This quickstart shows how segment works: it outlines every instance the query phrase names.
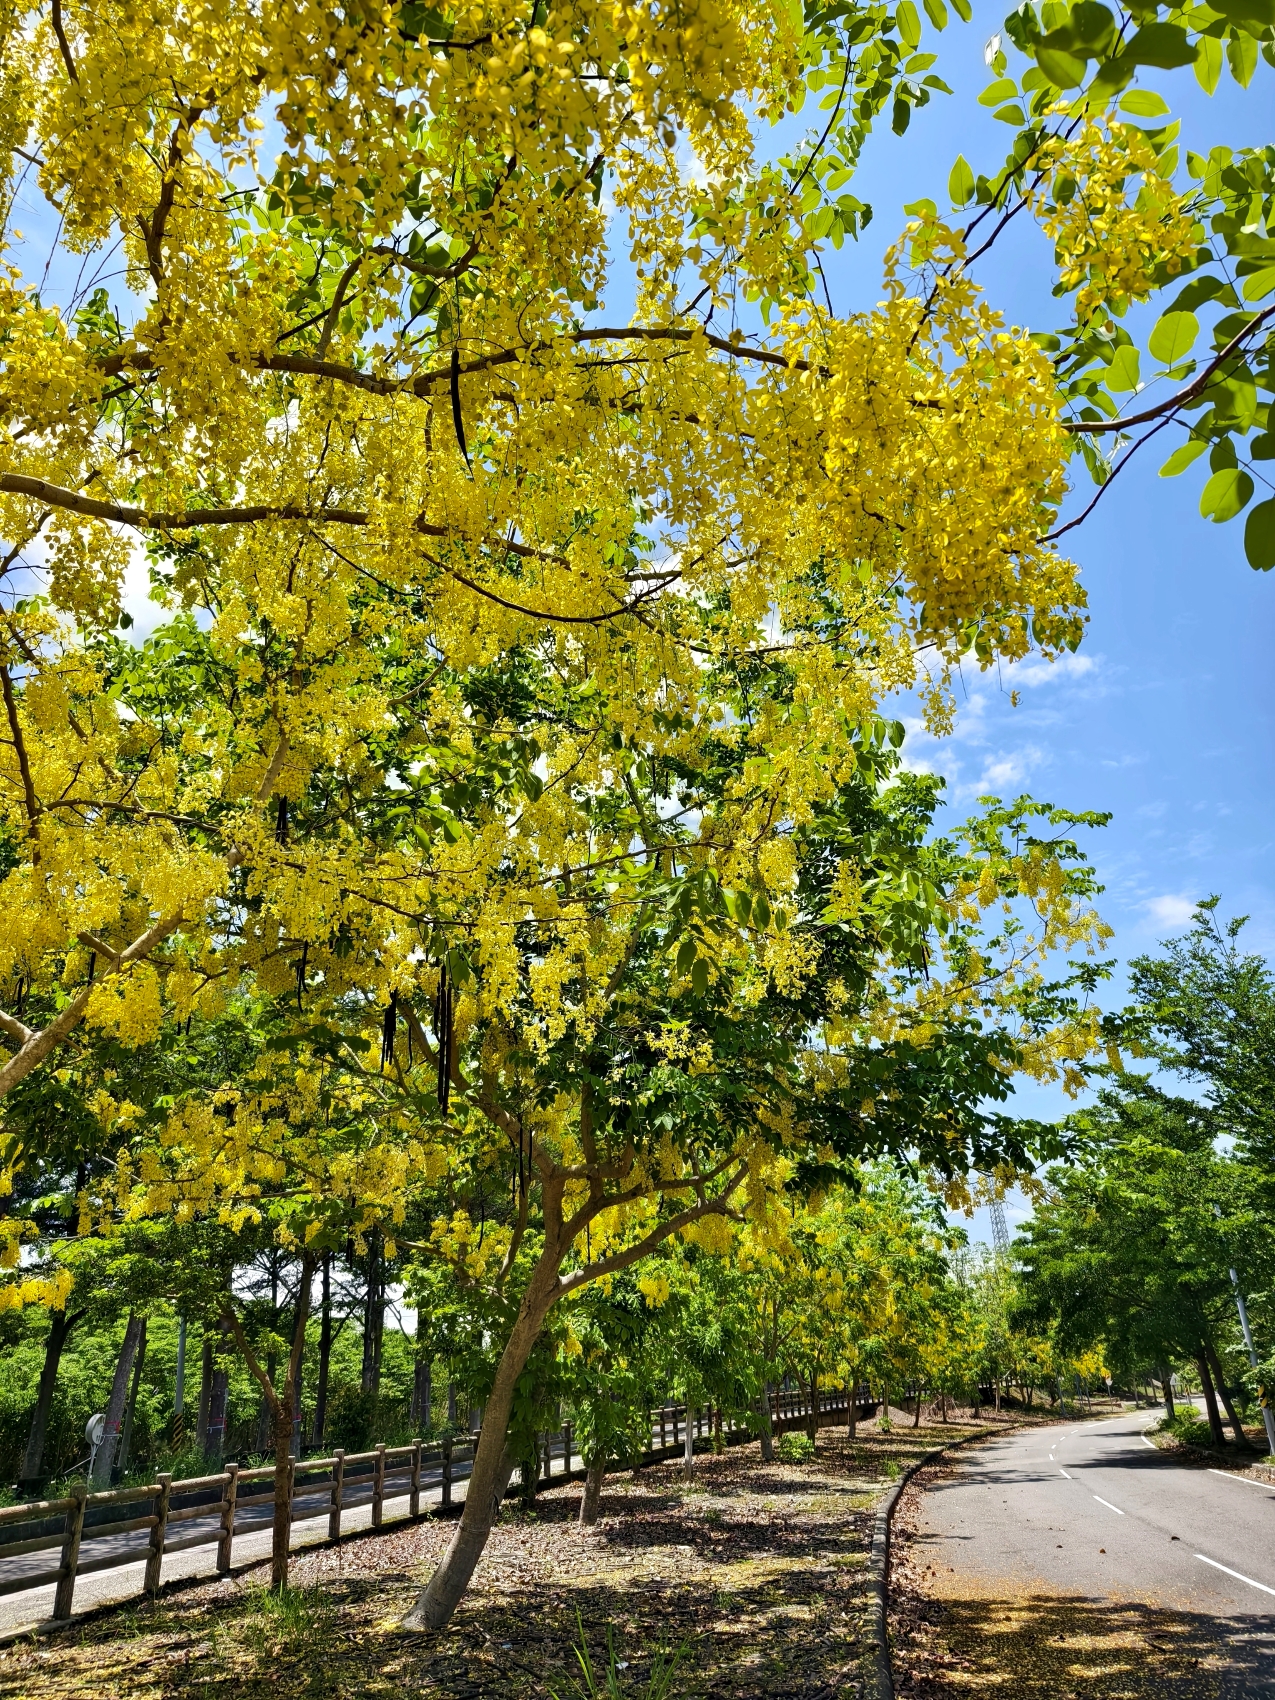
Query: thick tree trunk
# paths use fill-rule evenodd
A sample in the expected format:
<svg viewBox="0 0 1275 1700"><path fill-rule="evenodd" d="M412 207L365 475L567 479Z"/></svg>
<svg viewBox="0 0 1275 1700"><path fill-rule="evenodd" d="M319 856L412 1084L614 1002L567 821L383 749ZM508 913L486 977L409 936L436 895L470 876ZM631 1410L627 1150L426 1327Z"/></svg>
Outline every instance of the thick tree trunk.
<svg viewBox="0 0 1275 1700"><path fill-rule="evenodd" d="M1225 1445L1225 1436L1218 1409L1217 1400L1206 1357L1202 1350L1196 1361L1201 1381L1210 1431L1213 1444L1219 1448Z"/></svg>
<svg viewBox="0 0 1275 1700"><path fill-rule="evenodd" d="M606 1472L606 1456L600 1456L587 1464L584 1486L580 1505L578 1521L581 1526L591 1526L597 1523L601 1495Z"/></svg>
<svg viewBox="0 0 1275 1700"><path fill-rule="evenodd" d="M1175 1419L1176 1413L1172 1383L1172 1371L1164 1364L1159 1366L1160 1372L1160 1383L1162 1388L1167 1420L1171 1422Z"/></svg>
<svg viewBox="0 0 1275 1700"><path fill-rule="evenodd" d="M685 1408L685 1429L683 1443L683 1464L686 1471L692 1471L694 1466L694 1419L691 1405L688 1397Z"/></svg>
<svg viewBox="0 0 1275 1700"><path fill-rule="evenodd" d="M142 1320L136 1313L130 1312L106 1410L104 1435L94 1460L91 1482L93 1489L105 1489L109 1484L118 1449L131 1372L140 1336Z"/></svg>
<svg viewBox="0 0 1275 1700"><path fill-rule="evenodd" d="M497 1517L516 1460L507 1449L506 1440L517 1382L557 1294L557 1273L560 1256L547 1248L530 1280L500 1360L485 1410L484 1423L461 1517L447 1553L404 1622L408 1629L439 1629L449 1621L465 1591Z"/></svg>
<svg viewBox="0 0 1275 1700"><path fill-rule="evenodd" d="M770 1408L771 1390L770 1384L764 1384L759 1404L760 1434L760 1446L762 1462L773 1463L775 1456L774 1442Z"/></svg>
<svg viewBox="0 0 1275 1700"><path fill-rule="evenodd" d="M1242 1447L1247 1446L1247 1440L1240 1420L1226 1385L1225 1374L1211 1340L1206 1338L1204 1344L1210 1367L1213 1373L1216 1385L1237 1443Z"/></svg>
<svg viewBox="0 0 1275 1700"><path fill-rule="evenodd" d="M809 1379L809 1389L808 1408L806 1416L806 1433L813 1446L817 1442L818 1416L818 1387L817 1370L811 1372Z"/></svg>
<svg viewBox="0 0 1275 1700"><path fill-rule="evenodd" d="M213 1370L211 1381L205 1457L209 1464L219 1467L224 1454L228 1409L228 1372L223 1368L218 1367Z"/></svg>
<svg viewBox="0 0 1275 1700"><path fill-rule="evenodd" d="M205 1325L202 1336L201 1365L201 1379L195 1439L196 1448L200 1454L206 1454L208 1446L208 1429L213 1373L213 1349L210 1331Z"/></svg>
<svg viewBox="0 0 1275 1700"><path fill-rule="evenodd" d="M43 1366L18 1485L19 1493L38 1497L43 1483L42 1464L48 1424L61 1358L69 1335L83 1313L68 1314L65 1310L52 1312L50 1329L47 1339Z"/></svg>
<svg viewBox="0 0 1275 1700"><path fill-rule="evenodd" d="M117 1463L112 1473L112 1482L118 1482L128 1470L131 1452L136 1406L145 1360L147 1345L147 1318L142 1317L141 1325L130 1390L123 1425Z"/></svg>
<svg viewBox="0 0 1275 1700"><path fill-rule="evenodd" d="M364 1392L379 1393L384 1314L384 1275L380 1233L375 1232L369 1236L361 1385Z"/></svg>

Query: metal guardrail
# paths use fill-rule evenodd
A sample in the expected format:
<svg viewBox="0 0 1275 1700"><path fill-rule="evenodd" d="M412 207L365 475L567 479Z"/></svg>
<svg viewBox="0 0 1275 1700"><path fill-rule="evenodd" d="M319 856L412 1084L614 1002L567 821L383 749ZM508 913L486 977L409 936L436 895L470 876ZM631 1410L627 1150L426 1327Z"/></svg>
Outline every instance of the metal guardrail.
<svg viewBox="0 0 1275 1700"><path fill-rule="evenodd" d="M231 1571L235 1536L270 1527L274 1500L274 1465L244 1469L232 1462L220 1473L175 1481L165 1472L150 1484L91 1493L77 1484L63 1497L0 1508L0 1598L56 1583L53 1620L70 1619L78 1576L145 1561L143 1592L157 1594L165 1555L216 1543L218 1575ZM382 1528L386 1499L408 1498L407 1520L420 1519L422 1492L439 1488L441 1508L451 1507L454 1484L469 1477L479 1436L427 1446L421 1441L352 1454L338 1448L331 1457L291 1461L287 1488L290 1524L328 1515L328 1540L340 1541L344 1511L371 1503L371 1529ZM642 1460L649 1463L684 1449L688 1420L695 1440L721 1432L722 1412L682 1405L665 1405L652 1415L651 1447ZM570 1425L539 1438L538 1463L541 1481L573 1474L573 1438ZM771 1420L777 1431L807 1419L808 1396L780 1388L772 1399ZM819 1415L848 1408L845 1390L819 1395ZM746 1438L748 1433L728 1418L725 1438ZM147 1543L129 1543L128 1536L147 1531ZM57 1563L40 1565L41 1555L57 1552Z"/></svg>

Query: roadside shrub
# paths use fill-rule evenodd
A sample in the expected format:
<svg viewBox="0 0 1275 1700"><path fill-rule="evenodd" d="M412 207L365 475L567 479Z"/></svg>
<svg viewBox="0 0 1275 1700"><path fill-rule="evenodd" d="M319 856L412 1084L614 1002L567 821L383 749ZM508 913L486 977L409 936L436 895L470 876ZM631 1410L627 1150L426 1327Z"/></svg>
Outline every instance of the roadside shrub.
<svg viewBox="0 0 1275 1700"><path fill-rule="evenodd" d="M795 1431L781 1435L777 1447L778 1457L786 1463L803 1463L808 1461L814 1456L815 1446L807 1435Z"/></svg>
<svg viewBox="0 0 1275 1700"><path fill-rule="evenodd" d="M1212 1448L1213 1442L1209 1425L1192 1408L1182 1408L1177 1411L1172 1419L1166 1417L1157 1425L1158 1431L1171 1434L1183 1444L1203 1448Z"/></svg>

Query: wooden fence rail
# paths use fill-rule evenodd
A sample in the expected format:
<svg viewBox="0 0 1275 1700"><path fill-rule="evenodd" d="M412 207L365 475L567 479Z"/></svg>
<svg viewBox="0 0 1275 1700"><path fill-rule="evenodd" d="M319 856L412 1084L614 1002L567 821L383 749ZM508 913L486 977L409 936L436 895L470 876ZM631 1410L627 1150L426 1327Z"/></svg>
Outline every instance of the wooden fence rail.
<svg viewBox="0 0 1275 1700"><path fill-rule="evenodd" d="M222 1472L178 1481L164 1473L152 1484L92 1493L76 1484L61 1498L0 1507L0 1598L55 1583L54 1620L71 1618L77 1576L144 1562L143 1592L152 1596L159 1590L165 1554L216 1543L216 1572L229 1574L238 1522L243 1512L273 1504L274 1465L246 1469L230 1462ZM330 1458L294 1460L289 1481L290 1522L311 1521L328 1512L328 1539L339 1542L352 1491L358 1504L370 1503L372 1529L383 1527L387 1499L408 1498L408 1519L420 1519L423 1469L436 1466L441 1508L451 1507L458 1465L472 1464L478 1435L428 1446L418 1439L407 1445L351 1454L338 1448ZM710 1407L666 1404L651 1414L651 1447L642 1460L649 1463L683 1450L687 1421L699 1437L747 1438L751 1431ZM577 1474L571 1424L538 1438L537 1463L542 1481L559 1476ZM807 1420L808 1394L794 1389L774 1391L771 1424L778 1431ZM44 1552L57 1553L57 1563L6 1576L6 1561ZM819 1392L819 1416L847 1408L847 1393ZM121 1549L121 1537L148 1530L146 1547ZM182 1524L204 1525L182 1533ZM269 1526L257 1521L253 1533Z"/></svg>

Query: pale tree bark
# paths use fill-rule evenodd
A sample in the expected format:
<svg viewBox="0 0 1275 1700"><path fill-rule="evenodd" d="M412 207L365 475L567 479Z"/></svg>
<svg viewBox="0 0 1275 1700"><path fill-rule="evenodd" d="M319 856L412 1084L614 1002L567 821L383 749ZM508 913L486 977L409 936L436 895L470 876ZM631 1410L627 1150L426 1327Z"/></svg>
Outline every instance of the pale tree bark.
<svg viewBox="0 0 1275 1700"><path fill-rule="evenodd" d="M118 1450L131 1373L141 1336L142 1317L130 1311L106 1409L104 1434L94 1460L91 1483L96 1490L108 1487Z"/></svg>
<svg viewBox="0 0 1275 1700"><path fill-rule="evenodd" d="M292 1340L282 1392L276 1390L271 1378L258 1362L247 1341L237 1315L228 1301L223 1308L224 1323L233 1335L250 1371L259 1382L271 1411L274 1464L271 1572L271 1589L282 1592L288 1582L291 1520L293 1423L314 1271L318 1261L316 1254L307 1250L303 1255L295 1309Z"/></svg>

